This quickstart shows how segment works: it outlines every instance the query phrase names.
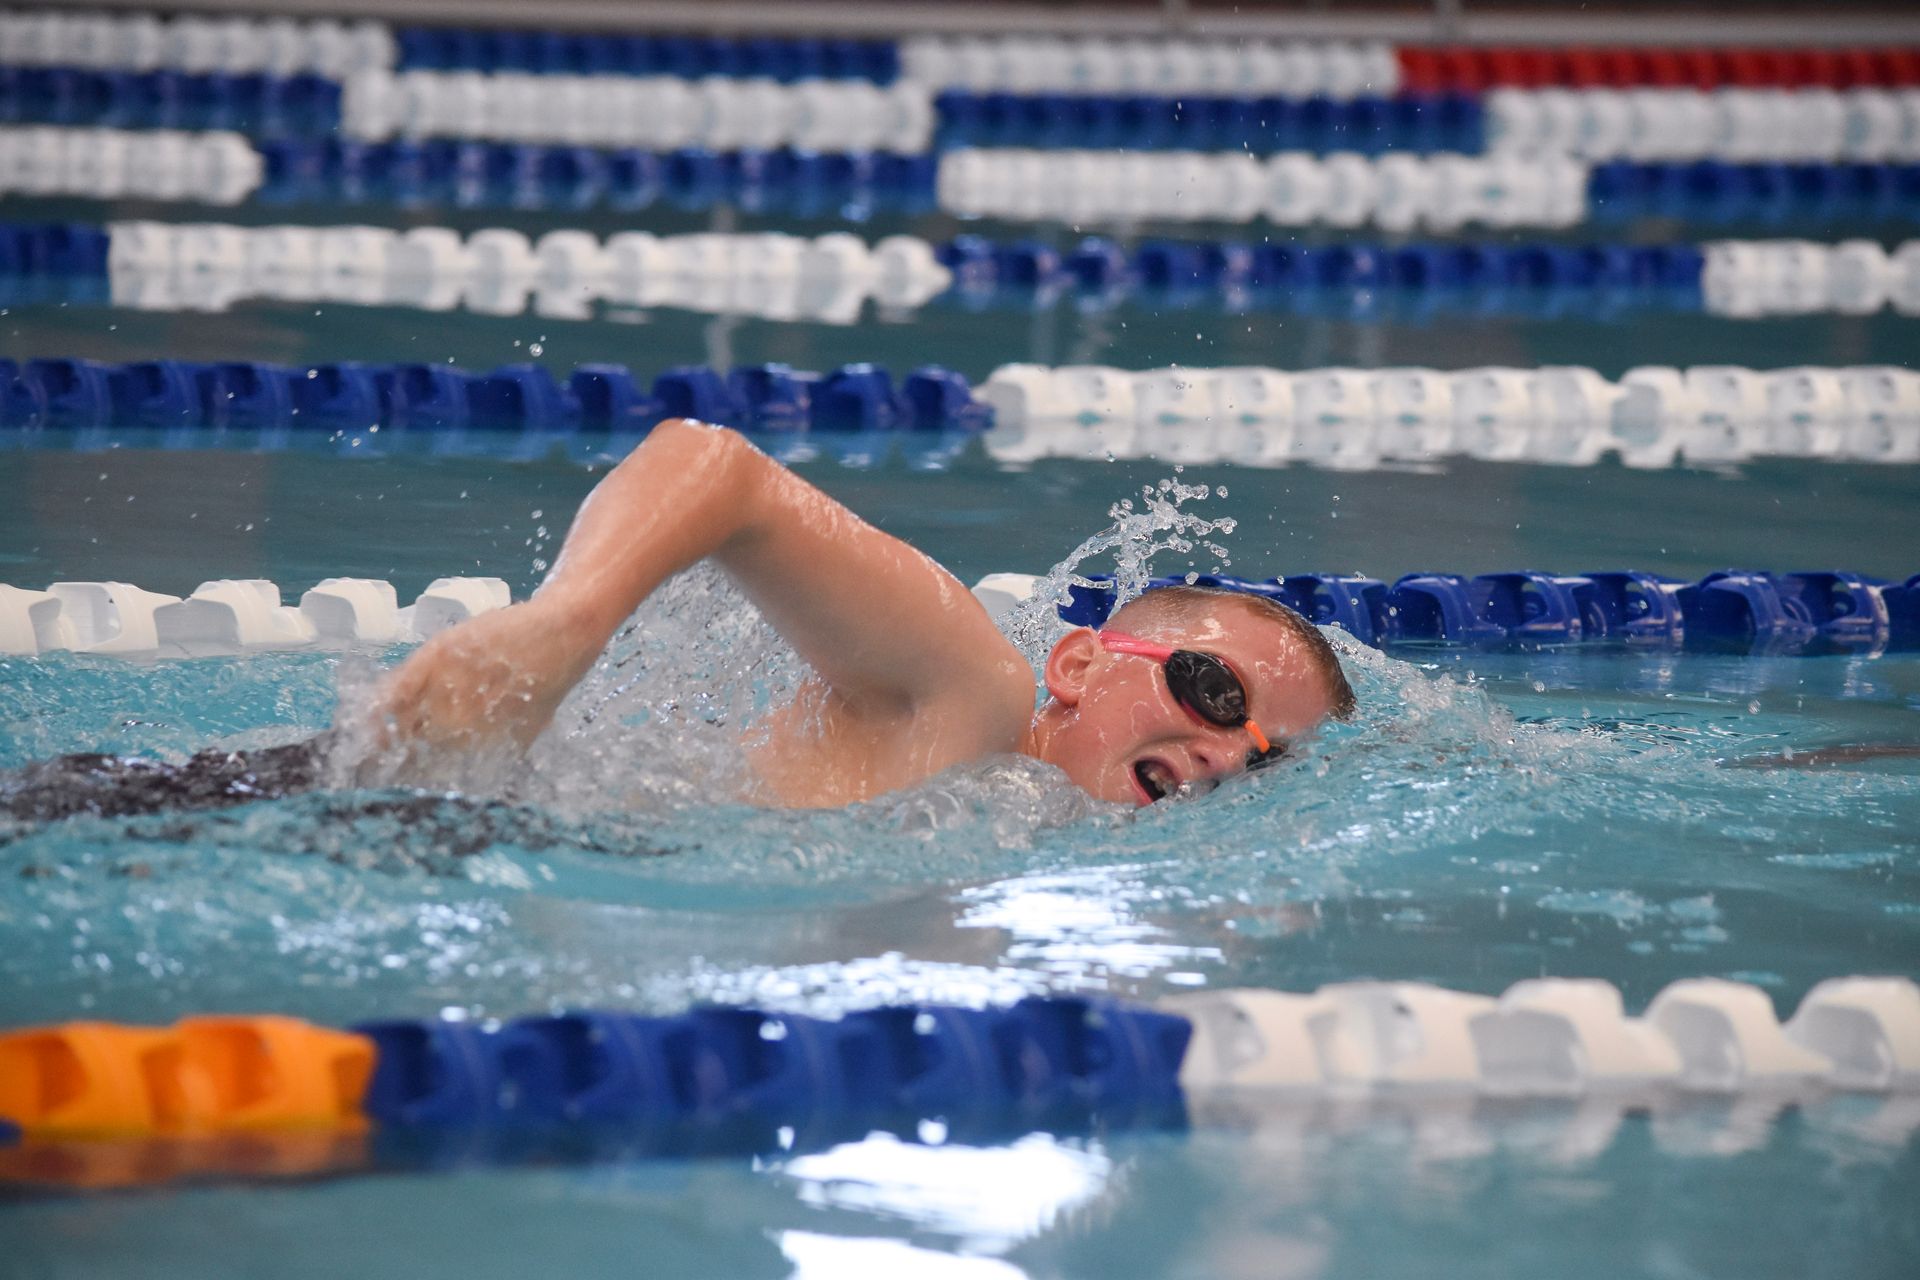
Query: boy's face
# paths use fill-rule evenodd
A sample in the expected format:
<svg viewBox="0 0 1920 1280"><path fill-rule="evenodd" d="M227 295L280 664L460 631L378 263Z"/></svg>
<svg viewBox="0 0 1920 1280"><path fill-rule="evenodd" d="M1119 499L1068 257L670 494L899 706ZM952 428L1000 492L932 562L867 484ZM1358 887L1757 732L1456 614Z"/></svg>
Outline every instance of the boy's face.
<svg viewBox="0 0 1920 1280"><path fill-rule="evenodd" d="M1161 661L1105 650L1094 631L1081 629L1062 639L1048 659L1045 675L1048 690L1063 713L1045 756L1091 795L1104 800L1145 805L1190 785L1204 785L1245 770L1256 743L1247 728L1213 725L1191 712L1172 696ZM1122 629L1141 638L1223 659L1246 689L1248 714L1277 748L1311 730L1333 710L1327 683L1302 642L1282 624L1228 600L1185 620L1128 624Z"/></svg>

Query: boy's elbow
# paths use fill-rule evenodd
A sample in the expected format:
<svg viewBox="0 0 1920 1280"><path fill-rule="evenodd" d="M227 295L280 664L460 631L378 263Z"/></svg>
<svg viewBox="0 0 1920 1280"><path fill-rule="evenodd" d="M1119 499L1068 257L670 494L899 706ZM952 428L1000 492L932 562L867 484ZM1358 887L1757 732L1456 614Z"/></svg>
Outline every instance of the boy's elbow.
<svg viewBox="0 0 1920 1280"><path fill-rule="evenodd" d="M644 465L657 466L665 456L680 468L696 467L705 472L751 465L751 460L765 456L736 429L687 418L668 418L657 424L629 459L653 459Z"/></svg>
<svg viewBox="0 0 1920 1280"><path fill-rule="evenodd" d="M753 448L744 435L732 427L684 417L665 418L653 428L649 438L664 436L723 443L728 448Z"/></svg>
<svg viewBox="0 0 1920 1280"><path fill-rule="evenodd" d="M728 539L752 528L761 516L769 476L783 469L737 430L688 418L671 418L659 423L630 458L649 474L652 483L669 482L676 486L691 515L702 511L719 526L729 527Z"/></svg>
<svg viewBox="0 0 1920 1280"><path fill-rule="evenodd" d="M661 420L652 430L650 438L668 436L708 436L729 437L744 440L740 433L730 427L685 417L674 417Z"/></svg>

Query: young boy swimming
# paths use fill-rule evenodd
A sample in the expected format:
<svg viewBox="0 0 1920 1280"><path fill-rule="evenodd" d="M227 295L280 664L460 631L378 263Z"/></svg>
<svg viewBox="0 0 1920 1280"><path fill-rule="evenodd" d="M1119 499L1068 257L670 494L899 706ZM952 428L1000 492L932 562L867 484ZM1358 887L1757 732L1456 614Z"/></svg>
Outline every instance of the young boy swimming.
<svg viewBox="0 0 1920 1280"><path fill-rule="evenodd" d="M428 640L386 680L362 729L399 763L398 778L430 776L435 761L530 745L636 607L673 574L710 558L736 583L812 670L793 699L757 725L749 755L754 797L787 807L837 807L894 791L984 755L1021 753L1054 765L1098 800L1145 805L1188 788L1204 788L1283 752L1327 717L1349 714L1354 698L1331 645L1305 618L1265 598L1182 586L1152 591L1120 608L1102 630L1075 629L1055 644L1044 665L1040 707L1030 666L964 585L922 553L867 523L728 429L675 419L658 427L588 495L547 579L529 600L473 618ZM0 809L31 818L240 802L315 786L320 771L294 747L268 753L203 752L179 770L94 755L47 762L0 786Z"/></svg>
<svg viewBox="0 0 1920 1280"><path fill-rule="evenodd" d="M1188 786L1210 784L1280 752L1328 716L1350 712L1354 698L1331 646L1305 618L1264 598L1189 588L1152 591L1118 610L1103 630L1076 629L1056 644L1043 667L1046 701L1037 709L1032 669L964 586L924 554L868 524L729 430L678 419L661 425L596 487L582 506L549 577L531 599L468 621L429 640L390 678L377 707L387 733L409 754L472 750L501 741L530 745L624 620L667 578L705 558L717 562L813 671L792 702L769 716L750 757L762 795L785 806L839 806L902 788L984 755L1019 752L1053 764L1096 799L1147 804Z"/></svg>

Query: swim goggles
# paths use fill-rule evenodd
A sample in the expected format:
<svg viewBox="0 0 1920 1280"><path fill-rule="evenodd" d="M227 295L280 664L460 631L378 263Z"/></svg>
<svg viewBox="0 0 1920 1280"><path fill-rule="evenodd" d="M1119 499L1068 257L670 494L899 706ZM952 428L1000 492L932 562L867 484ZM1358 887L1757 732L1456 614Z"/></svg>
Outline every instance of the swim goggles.
<svg viewBox="0 0 1920 1280"><path fill-rule="evenodd" d="M1224 660L1213 655L1168 646L1123 633L1101 631L1096 634L1107 652L1145 657L1160 662L1168 690L1176 702L1201 722L1224 728L1245 728L1258 749L1250 758L1249 766L1279 756L1262 730L1247 714L1248 696L1243 682Z"/></svg>

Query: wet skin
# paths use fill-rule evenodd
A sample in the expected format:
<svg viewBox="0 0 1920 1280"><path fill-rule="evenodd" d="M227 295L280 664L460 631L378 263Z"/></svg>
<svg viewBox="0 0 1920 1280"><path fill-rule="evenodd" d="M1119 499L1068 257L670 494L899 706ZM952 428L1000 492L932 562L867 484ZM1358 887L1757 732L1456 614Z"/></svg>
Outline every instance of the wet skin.
<svg viewBox="0 0 1920 1280"><path fill-rule="evenodd" d="M1082 628L1058 642L1043 670L1049 701L1036 713L1025 751L1062 768L1074 782L1099 799L1144 805L1180 788L1204 785L1244 771L1255 743L1245 728L1217 726L1200 718L1174 700L1159 661L1104 650L1094 632ZM1282 625L1227 599L1184 621L1126 626L1131 635L1220 657L1235 671L1248 695L1248 712L1278 748L1304 737L1332 711L1331 695L1301 642Z"/></svg>
<svg viewBox="0 0 1920 1280"><path fill-rule="evenodd" d="M1070 633L1049 656L1044 677L1048 700L1037 713L1031 668L964 585L920 551L876 529L726 429L678 419L662 424L603 480L582 506L548 580L530 600L473 619L429 640L390 678L373 710L347 735L396 763L395 779L431 778L436 758L530 744L627 616L668 577L706 558L725 571L814 672L793 701L757 726L750 752L757 799L794 807L845 805L917 783L948 768L997 753L1024 752L1059 767L1099 799L1133 803L1243 769L1250 743L1245 731L1199 723L1170 696L1156 662L1104 652L1091 631ZM1299 642L1281 626L1225 601L1220 608L1142 632L1146 638L1217 654L1234 666L1249 690L1252 714L1277 741L1302 735L1328 711L1328 699Z"/></svg>

